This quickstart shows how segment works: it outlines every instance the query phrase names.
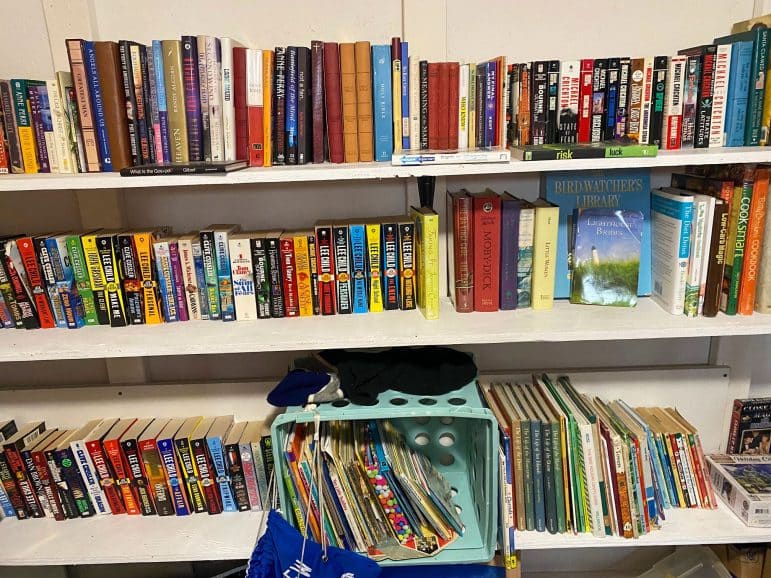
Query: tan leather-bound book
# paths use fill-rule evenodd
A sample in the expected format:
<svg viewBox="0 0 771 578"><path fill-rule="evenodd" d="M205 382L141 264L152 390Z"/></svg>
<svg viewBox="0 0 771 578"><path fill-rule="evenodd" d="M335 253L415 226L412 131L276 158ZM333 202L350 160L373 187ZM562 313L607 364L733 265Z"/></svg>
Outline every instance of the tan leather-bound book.
<svg viewBox="0 0 771 578"><path fill-rule="evenodd" d="M126 111L119 50L118 43L110 41L94 42L97 67L101 88L107 132L110 146L110 151L113 170L118 171L132 164Z"/></svg>
<svg viewBox="0 0 771 578"><path fill-rule="evenodd" d="M355 42L356 84L358 127L359 162L370 162L374 161L373 128L372 79L371 70L371 50L370 43L366 41Z"/></svg>
<svg viewBox="0 0 771 578"><path fill-rule="evenodd" d="M359 157L357 100L356 79L356 64L354 43L340 43L340 58L342 97L343 129L345 162L359 162ZM370 156L373 147L370 143ZM372 132L370 127L370 138Z"/></svg>
<svg viewBox="0 0 771 578"><path fill-rule="evenodd" d="M181 40L163 40L162 44L168 116L171 157L172 162L184 163L189 162L185 104L182 65Z"/></svg>

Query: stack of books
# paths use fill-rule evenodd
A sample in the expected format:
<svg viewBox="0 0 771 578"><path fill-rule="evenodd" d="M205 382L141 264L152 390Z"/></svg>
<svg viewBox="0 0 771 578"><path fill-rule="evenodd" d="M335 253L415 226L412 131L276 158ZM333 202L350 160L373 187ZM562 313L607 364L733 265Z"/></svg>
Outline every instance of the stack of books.
<svg viewBox="0 0 771 578"><path fill-rule="evenodd" d="M215 417L94 419L76 429L46 428L45 422L31 422L17 427L13 420L0 424L0 514L21 519L50 517L58 521L102 515L184 516L196 513L217 513L269 509L268 490L273 471L273 453L268 421L235 422L230 415Z"/></svg>

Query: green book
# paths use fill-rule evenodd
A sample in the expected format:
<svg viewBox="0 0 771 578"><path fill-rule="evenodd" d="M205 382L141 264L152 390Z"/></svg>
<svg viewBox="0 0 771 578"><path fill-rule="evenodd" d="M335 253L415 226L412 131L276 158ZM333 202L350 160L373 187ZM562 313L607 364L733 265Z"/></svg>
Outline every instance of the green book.
<svg viewBox="0 0 771 578"><path fill-rule="evenodd" d="M570 160L587 159L656 157L658 152L658 146L654 144L638 144L633 142L617 141L606 141L594 143L584 143L528 145L511 148L512 157L522 161Z"/></svg>
<svg viewBox="0 0 771 578"><path fill-rule="evenodd" d="M557 524L557 532L562 533L567 532L567 520L565 494L565 473L563 467L562 432L559 414L551 402L550 398L539 382L534 385L534 392L540 404L550 428L552 459L552 471L554 482L556 520Z"/></svg>
<svg viewBox="0 0 771 578"><path fill-rule="evenodd" d="M731 226L732 230L729 234L729 239L733 241L726 249L726 262L724 270L724 279L728 282L723 285L727 287L727 292L721 296L721 307L725 302L724 311L727 315L737 315L738 303L746 240L754 183L754 170L745 169L745 175L740 190L735 194L732 205Z"/></svg>
<svg viewBox="0 0 771 578"><path fill-rule="evenodd" d="M558 533L558 520L557 511L558 505L554 472L556 458L555 457L554 437L552 431L552 420L550 415L545 411L543 402L534 386L529 386L523 390L541 422L541 437L543 448L544 475L543 480L546 522L546 530L553 534Z"/></svg>
<svg viewBox="0 0 771 578"><path fill-rule="evenodd" d="M66 245L75 280L77 290L82 302L84 319L86 325L99 325L99 320L97 315L95 299L87 269L79 235L71 235L66 238Z"/></svg>

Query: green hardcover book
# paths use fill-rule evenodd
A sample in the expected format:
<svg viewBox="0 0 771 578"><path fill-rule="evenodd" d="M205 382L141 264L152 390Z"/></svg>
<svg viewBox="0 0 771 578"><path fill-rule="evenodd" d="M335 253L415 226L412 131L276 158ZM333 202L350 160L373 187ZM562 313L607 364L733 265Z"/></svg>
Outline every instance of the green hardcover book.
<svg viewBox="0 0 771 578"><path fill-rule="evenodd" d="M724 44L742 41L753 41L753 51L750 72L750 79L745 126L744 146L754 146L759 145L760 141L764 104L765 86L765 77L767 72L769 52L769 28L763 27L745 32L715 39L714 44Z"/></svg>
<svg viewBox="0 0 771 578"><path fill-rule="evenodd" d="M656 157L659 149L658 145L652 144L642 144L613 141L587 143L528 145L511 148L511 157L524 161L571 160L609 158L625 158Z"/></svg>
<svg viewBox="0 0 771 578"><path fill-rule="evenodd" d="M519 401L530 421L531 451L531 463L533 494L533 504L536 530L542 532L546 530L546 502L544 464L544 444L541 420L527 397L526 392L520 385L513 389L513 394Z"/></svg>
<svg viewBox="0 0 771 578"><path fill-rule="evenodd" d="M738 310L738 303L747 233L754 183L754 165L747 165L745 170L741 188L737 186L732 204L729 240L726 251L726 262L724 270L724 288L721 298L721 309L728 315L736 315Z"/></svg>
<svg viewBox="0 0 771 578"><path fill-rule="evenodd" d="M541 439L543 450L543 480L546 528L549 533L554 534L558 533L557 510L557 503L554 473L554 455L552 429L552 424L547 418L542 406L537 398L537 394L531 386L523 386L522 391L533 409L541 424Z"/></svg>
<svg viewBox="0 0 771 578"><path fill-rule="evenodd" d="M92 290L79 235L69 235L66 239L66 245L72 267L78 293L82 302L85 324L88 325L99 325L94 295Z"/></svg>
<svg viewBox="0 0 771 578"><path fill-rule="evenodd" d="M517 407L518 411L522 416L520 423L520 432L522 451L522 464L524 488L525 516L525 530L535 530L535 504L533 474L533 450L531 426L531 422L518 397L513 395L513 389L506 388L511 395L510 399Z"/></svg>

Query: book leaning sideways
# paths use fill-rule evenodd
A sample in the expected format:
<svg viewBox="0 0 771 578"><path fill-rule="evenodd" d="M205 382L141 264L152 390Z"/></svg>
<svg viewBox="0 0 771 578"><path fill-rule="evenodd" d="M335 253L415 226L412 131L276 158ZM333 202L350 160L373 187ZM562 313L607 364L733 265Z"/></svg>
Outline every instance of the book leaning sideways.
<svg viewBox="0 0 771 578"><path fill-rule="evenodd" d="M164 163L152 164L148 164L123 168L120 172L120 176L156 176L179 175L223 174L243 169L247 167L247 162L242 160L235 160L233 161L211 161L207 162L199 161L176 164L168 164Z"/></svg>
<svg viewBox="0 0 771 578"><path fill-rule="evenodd" d="M706 457L711 484L724 502L748 527L771 527L771 455L762 455L713 454Z"/></svg>
<svg viewBox="0 0 771 578"><path fill-rule="evenodd" d="M399 152L392 155L392 166L440 165L445 164L503 163L511 161L511 152L507 149L492 147L484 147L475 149L453 150L425 150L410 152Z"/></svg>

